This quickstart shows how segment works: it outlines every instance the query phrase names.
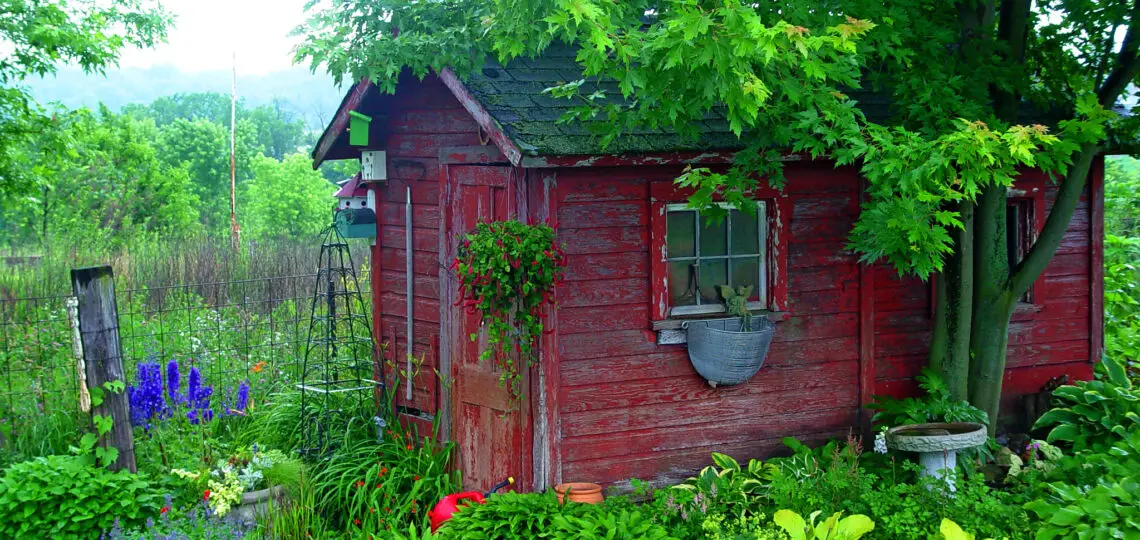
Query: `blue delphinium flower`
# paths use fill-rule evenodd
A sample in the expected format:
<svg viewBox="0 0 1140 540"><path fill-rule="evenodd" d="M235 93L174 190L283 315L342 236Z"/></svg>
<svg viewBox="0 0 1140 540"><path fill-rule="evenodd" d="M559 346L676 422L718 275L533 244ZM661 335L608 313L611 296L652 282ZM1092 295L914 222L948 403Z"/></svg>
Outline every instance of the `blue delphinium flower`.
<svg viewBox="0 0 1140 540"><path fill-rule="evenodd" d="M249 400L250 385L247 380L241 383L238 389L236 404L235 408L239 411L244 412L248 406Z"/></svg>
<svg viewBox="0 0 1140 540"><path fill-rule="evenodd" d="M163 392L161 369L157 363L144 363L137 364L137 385L129 387L127 390L131 421L133 425L149 429L151 420L156 418L163 419L169 416L171 412L167 405Z"/></svg>
<svg viewBox="0 0 1140 540"><path fill-rule="evenodd" d="M213 412L210 408L210 400L213 393L212 387L208 386L202 384L200 371L195 367L191 367L188 379L186 403L190 410L185 414L191 423L196 425L201 421L210 422L213 417Z"/></svg>
<svg viewBox="0 0 1140 540"><path fill-rule="evenodd" d="M185 402L192 407L201 389L201 376L197 367L191 367L190 369L187 386L187 392L185 398Z"/></svg>
<svg viewBox="0 0 1140 540"><path fill-rule="evenodd" d="M167 375L167 392L171 403L177 403L181 401L180 394L181 381L179 364L177 360L172 360L167 363L166 371Z"/></svg>

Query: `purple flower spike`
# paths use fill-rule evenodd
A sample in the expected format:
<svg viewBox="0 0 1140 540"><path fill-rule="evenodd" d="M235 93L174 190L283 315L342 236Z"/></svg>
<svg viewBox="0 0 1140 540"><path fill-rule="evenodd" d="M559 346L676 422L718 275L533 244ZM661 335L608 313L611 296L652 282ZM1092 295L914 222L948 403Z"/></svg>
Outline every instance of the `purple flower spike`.
<svg viewBox="0 0 1140 540"><path fill-rule="evenodd" d="M250 386L248 382L244 382L239 386L235 408L239 411L244 412L248 406Z"/></svg>
<svg viewBox="0 0 1140 540"><path fill-rule="evenodd" d="M179 392L181 384L180 367L177 360L171 360L167 365L166 369L167 377L167 390L171 403L177 403L181 401Z"/></svg>
<svg viewBox="0 0 1140 540"><path fill-rule="evenodd" d="M191 367L188 378L187 391L185 398L187 404L193 406L201 390L201 376L197 367Z"/></svg>
<svg viewBox="0 0 1140 540"><path fill-rule="evenodd" d="M171 412L167 404L163 393L161 369L157 363L138 363L137 368L137 385L126 388L130 407L131 424L149 429L150 421L155 418L164 419L170 416Z"/></svg>

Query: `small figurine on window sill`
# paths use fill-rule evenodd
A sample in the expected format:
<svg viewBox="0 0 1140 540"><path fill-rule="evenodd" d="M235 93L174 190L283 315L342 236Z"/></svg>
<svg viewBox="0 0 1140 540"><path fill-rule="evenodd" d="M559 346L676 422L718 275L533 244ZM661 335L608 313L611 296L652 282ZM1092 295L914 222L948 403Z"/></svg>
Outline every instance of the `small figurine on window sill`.
<svg viewBox="0 0 1140 540"><path fill-rule="evenodd" d="M740 317L741 321L740 331L749 333L752 329L752 312L747 306L748 300L752 294L753 286L741 286L734 288L729 285L720 285L718 288L722 297L724 298L726 306L726 313L734 317Z"/></svg>

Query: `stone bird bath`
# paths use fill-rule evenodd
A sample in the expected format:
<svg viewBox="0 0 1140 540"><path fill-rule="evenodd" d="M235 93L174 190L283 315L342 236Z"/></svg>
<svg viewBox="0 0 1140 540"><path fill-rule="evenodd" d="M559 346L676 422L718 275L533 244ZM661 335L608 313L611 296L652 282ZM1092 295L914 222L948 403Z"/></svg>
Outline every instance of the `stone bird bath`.
<svg viewBox="0 0 1140 540"><path fill-rule="evenodd" d="M952 471L956 468L956 451L963 449L979 446L985 443L988 437L986 426L976 423L962 422L960 423L935 423L898 426L887 430L886 437L889 446L898 450L919 453L919 461L923 468L923 474L946 482L951 492L955 490Z"/></svg>

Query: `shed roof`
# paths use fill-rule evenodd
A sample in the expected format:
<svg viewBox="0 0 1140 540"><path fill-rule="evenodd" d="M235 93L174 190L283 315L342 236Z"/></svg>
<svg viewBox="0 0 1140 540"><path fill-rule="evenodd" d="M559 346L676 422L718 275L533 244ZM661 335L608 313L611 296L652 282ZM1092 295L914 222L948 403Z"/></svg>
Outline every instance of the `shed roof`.
<svg viewBox="0 0 1140 540"><path fill-rule="evenodd" d="M576 47L555 43L538 58L517 58L504 65L489 58L481 69L457 79L446 69L442 75L444 82L484 127L491 131L501 131L500 139L492 136L513 162L520 156L591 156L629 154L661 154L671 152L733 151L742 148L746 142L730 131L723 109L710 110L697 125L698 137L694 139L663 129L640 128L625 132L606 147L602 148L601 137L581 122L560 125L557 121L576 105L574 101L553 97L543 90L581 78L581 67L576 61ZM323 160L330 148L347 143L344 133L348 112L380 91L366 80L349 89L332 123L326 129L313 153L315 167ZM879 122L887 121L892 116L893 108L889 93L867 90L853 90L848 92L868 119ZM1034 107L1027 102L1023 104L1022 118L1028 122L1055 125L1059 116ZM624 102L616 82L591 80L586 85L602 90L616 103Z"/></svg>
<svg viewBox="0 0 1140 540"><path fill-rule="evenodd" d="M667 130L643 128L625 132L603 150L599 137L581 123L561 124L555 122L576 105L574 101L550 96L543 90L581 78L581 68L576 61L576 48L558 44L551 46L538 58L517 58L504 65L492 59L488 60L482 69L463 77L464 85L498 123L523 154L532 156L649 153L680 151L733 150L744 147L744 142L732 133L723 110L711 110L697 126L699 137L695 140ZM890 114L889 97L881 93L857 91L850 94L869 118L886 118ZM624 103L616 82L590 81L585 83L603 91L616 103Z"/></svg>

